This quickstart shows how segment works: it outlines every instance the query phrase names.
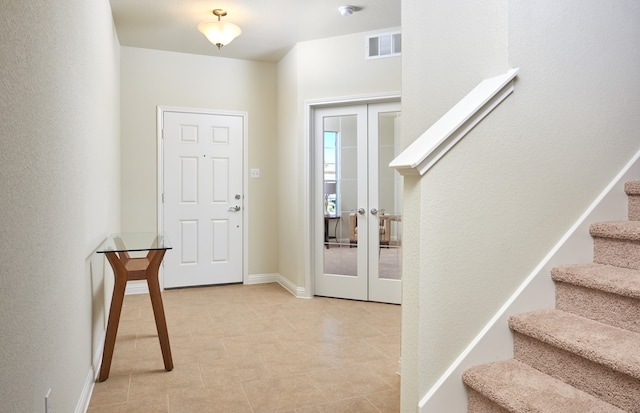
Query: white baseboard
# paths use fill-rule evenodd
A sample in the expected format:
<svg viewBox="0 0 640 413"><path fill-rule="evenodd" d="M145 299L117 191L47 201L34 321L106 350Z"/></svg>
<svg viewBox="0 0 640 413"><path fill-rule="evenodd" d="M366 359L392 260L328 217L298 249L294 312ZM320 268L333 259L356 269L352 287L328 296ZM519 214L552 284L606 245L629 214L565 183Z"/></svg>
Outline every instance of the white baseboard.
<svg viewBox="0 0 640 413"><path fill-rule="evenodd" d="M137 280L135 281L131 281L127 282L125 290L125 295L144 294L149 293L148 286L145 280Z"/></svg>
<svg viewBox="0 0 640 413"><path fill-rule="evenodd" d="M91 397L95 384L95 380L94 369L90 368L85 381L82 392L75 409L75 413L85 413L88 409Z"/></svg>
<svg viewBox="0 0 640 413"><path fill-rule="evenodd" d="M510 315L536 310L553 308L555 304L555 286L550 276L551 269L557 265L592 262L593 240L589 233L589 227L592 222L627 219L627 197L624 191L624 182L640 178L640 152L638 152L608 185L533 271L524 282L428 392L423 396L418 405L418 412L423 413L434 412L463 413L467 412L467 401L466 390L461 378L463 372L471 366L506 359L513 358L513 343L512 334L508 327L508 319Z"/></svg>
<svg viewBox="0 0 640 413"><path fill-rule="evenodd" d="M307 291L304 287L299 287L285 277L278 273L270 273L268 274L252 274L247 276L244 283L248 285L253 284L269 283L276 282L279 284L293 295L298 298L311 298Z"/></svg>
<svg viewBox="0 0 640 413"><path fill-rule="evenodd" d="M106 335L106 329L101 333L101 338L98 340L96 348L94 352L92 363L92 367L90 367L80 398L76 406L75 413L85 413L88 409L93 390L100 370L102 360L102 356L104 348L104 343Z"/></svg>
<svg viewBox="0 0 640 413"><path fill-rule="evenodd" d="M293 295L299 298L310 298L305 288L297 286L287 279L278 273L270 273L266 274L249 274L243 282L247 285L277 282L290 292ZM148 286L144 280L140 281L131 281L126 284L125 295L140 294L148 294Z"/></svg>
<svg viewBox="0 0 640 413"><path fill-rule="evenodd" d="M312 298L307 289L303 287L298 287L292 282L288 279L281 275L279 275L277 282L284 288L297 298Z"/></svg>
<svg viewBox="0 0 640 413"><path fill-rule="evenodd" d="M266 274L251 274L246 277L244 284L250 285L254 284L258 284L269 283L277 282L281 275L277 273L268 273Z"/></svg>

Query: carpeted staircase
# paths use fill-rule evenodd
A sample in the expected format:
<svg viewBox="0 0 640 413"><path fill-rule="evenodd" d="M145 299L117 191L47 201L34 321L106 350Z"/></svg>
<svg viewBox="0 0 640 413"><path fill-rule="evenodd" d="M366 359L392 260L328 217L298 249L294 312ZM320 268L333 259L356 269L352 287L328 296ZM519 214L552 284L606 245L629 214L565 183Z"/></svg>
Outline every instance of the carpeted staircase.
<svg viewBox="0 0 640 413"><path fill-rule="evenodd" d="M463 373L463 379L468 391L468 413L538 412L543 413L640 412L640 180L624 184L629 201L629 221L595 223L590 226L590 233L594 241L594 259L592 264L568 265L554 268L551 275L556 284L556 309L516 315L510 318L509 324L514 336L514 359L471 367Z"/></svg>

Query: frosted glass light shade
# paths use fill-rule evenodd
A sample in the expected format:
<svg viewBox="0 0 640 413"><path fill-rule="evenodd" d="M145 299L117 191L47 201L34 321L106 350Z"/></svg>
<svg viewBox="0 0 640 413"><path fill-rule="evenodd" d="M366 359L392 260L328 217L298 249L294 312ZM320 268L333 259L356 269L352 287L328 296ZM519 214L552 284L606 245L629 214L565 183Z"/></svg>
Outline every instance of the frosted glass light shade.
<svg viewBox="0 0 640 413"><path fill-rule="evenodd" d="M203 22L198 25L198 30L204 34L210 42L219 47L219 48L228 44L235 38L241 34L241 29L237 26L231 23L224 21L214 21L212 22Z"/></svg>

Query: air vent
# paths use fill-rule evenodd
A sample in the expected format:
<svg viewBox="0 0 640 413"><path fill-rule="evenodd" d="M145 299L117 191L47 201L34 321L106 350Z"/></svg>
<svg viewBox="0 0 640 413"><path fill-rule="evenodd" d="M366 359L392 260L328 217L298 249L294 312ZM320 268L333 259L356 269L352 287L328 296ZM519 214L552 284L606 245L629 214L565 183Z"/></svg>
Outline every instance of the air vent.
<svg viewBox="0 0 640 413"><path fill-rule="evenodd" d="M366 59L372 59L383 58L397 56L401 54L401 32L393 32L391 33L387 33L379 34L367 37L366 50Z"/></svg>

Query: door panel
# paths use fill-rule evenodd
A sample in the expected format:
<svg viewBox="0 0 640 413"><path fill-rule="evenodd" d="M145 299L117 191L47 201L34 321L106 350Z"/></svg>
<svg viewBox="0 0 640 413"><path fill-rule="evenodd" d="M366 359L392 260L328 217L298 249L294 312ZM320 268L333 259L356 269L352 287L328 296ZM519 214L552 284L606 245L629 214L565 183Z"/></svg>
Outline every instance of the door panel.
<svg viewBox="0 0 640 413"><path fill-rule="evenodd" d="M369 201L376 213L371 215L377 218L374 222L376 232L370 241L370 245L377 245L376 249L370 249L369 300L392 303L400 303L401 297L401 260L402 256L401 227L402 176L388 165L401 150L399 143L400 133L400 109L398 103L383 103L369 106L368 117L368 123L370 139L369 162L374 167L370 172L370 186Z"/></svg>
<svg viewBox="0 0 640 413"><path fill-rule="evenodd" d="M177 241L178 248L181 259L179 264L186 265L197 264L198 260L197 252L198 250L198 222L194 220L180 220L180 237Z"/></svg>
<svg viewBox="0 0 640 413"><path fill-rule="evenodd" d="M164 288L242 282L242 258L243 254L242 227L242 151L244 120L242 116L201 113L173 112L166 111L163 116L163 132L164 194L163 217L164 229L174 245L174 253L165 256Z"/></svg>
<svg viewBox="0 0 640 413"><path fill-rule="evenodd" d="M314 215L316 234L324 234L324 242L316 242L315 294L342 298L367 300L367 259L366 248L360 248L358 240L363 239L366 245L367 226L363 224L358 225L360 233L358 239L349 236L356 212L360 205L366 202L367 190L361 184L367 162L366 153L360 149L366 142L366 106L334 108L317 110L315 126L316 145L317 183L316 198L323 201L317 203Z"/></svg>
<svg viewBox="0 0 640 413"><path fill-rule="evenodd" d="M229 173L229 163L228 159L214 158L211 161L211 167L212 175L211 179L212 187L210 192L211 194L211 204L228 204L229 200L229 190L228 185L230 180Z"/></svg>
<svg viewBox="0 0 640 413"><path fill-rule="evenodd" d="M192 203L193 204L197 203L197 193L198 195L197 186L198 158L192 157L184 157L180 159L181 202L184 204Z"/></svg>
<svg viewBox="0 0 640 413"><path fill-rule="evenodd" d="M211 220L211 226L212 254L211 252L212 262L226 262L230 261L228 244L229 244L229 220Z"/></svg>

